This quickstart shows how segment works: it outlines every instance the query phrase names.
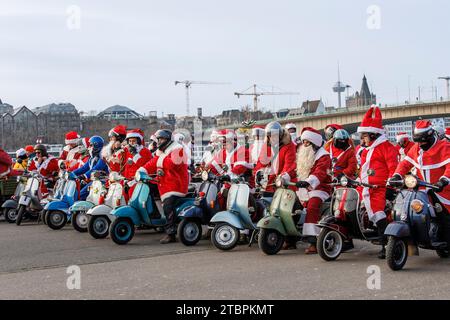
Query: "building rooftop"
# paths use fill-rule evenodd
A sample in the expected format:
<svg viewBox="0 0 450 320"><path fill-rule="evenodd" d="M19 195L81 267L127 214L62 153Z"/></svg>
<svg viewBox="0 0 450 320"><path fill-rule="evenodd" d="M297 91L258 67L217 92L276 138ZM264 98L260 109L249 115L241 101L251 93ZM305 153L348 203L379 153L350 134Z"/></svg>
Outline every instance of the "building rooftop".
<svg viewBox="0 0 450 320"><path fill-rule="evenodd" d="M54 103L39 107L38 107L32 110L37 116L41 113L49 114L66 113L78 113L78 112L74 105L70 103L61 103L55 104L57 103Z"/></svg>
<svg viewBox="0 0 450 320"><path fill-rule="evenodd" d="M102 118L119 119L131 119L142 118L144 117L140 114L129 108L125 106L118 105L114 105L104 110L97 115L97 116Z"/></svg>

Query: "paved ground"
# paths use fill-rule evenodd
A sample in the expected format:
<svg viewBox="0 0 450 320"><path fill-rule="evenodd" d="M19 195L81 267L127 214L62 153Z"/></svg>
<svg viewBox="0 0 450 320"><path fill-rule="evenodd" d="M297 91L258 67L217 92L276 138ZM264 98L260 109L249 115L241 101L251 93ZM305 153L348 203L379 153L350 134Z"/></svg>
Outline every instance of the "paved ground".
<svg viewBox="0 0 450 320"><path fill-rule="evenodd" d="M256 245L252 247L240 246L231 252L221 252L211 246L210 241L202 241L198 246L187 248L180 243L165 245L159 245L160 234L149 231L139 231L131 243L125 246L115 245L110 239L94 240L87 234L81 234L68 227L59 231L54 231L43 225L25 224L19 227L0 220L0 299L204 299L415 299L450 299L450 259L445 260L438 258L434 252L421 251L421 257L410 257L404 271L391 272L383 261L376 258L378 248L367 243L357 242L355 251L344 254L336 262L324 262L317 256L306 256L303 252L303 247L274 256L265 256ZM68 277L67 266L78 265L81 271L81 289L68 290L67 285ZM381 272L381 289L368 289L369 267L378 266ZM369 280L369 284L377 283Z"/></svg>

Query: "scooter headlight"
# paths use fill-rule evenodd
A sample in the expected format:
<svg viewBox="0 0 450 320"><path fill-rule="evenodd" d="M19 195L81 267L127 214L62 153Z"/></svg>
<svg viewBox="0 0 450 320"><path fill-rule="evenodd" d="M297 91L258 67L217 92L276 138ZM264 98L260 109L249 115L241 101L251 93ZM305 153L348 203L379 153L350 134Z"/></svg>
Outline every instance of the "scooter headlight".
<svg viewBox="0 0 450 320"><path fill-rule="evenodd" d="M418 213L422 212L424 205L425 204L421 201L417 199L416 199L412 201L410 205L412 210L416 213Z"/></svg>
<svg viewBox="0 0 450 320"><path fill-rule="evenodd" d="M209 177L209 175L208 171L203 171L201 175L201 177L203 181L207 181Z"/></svg>
<svg viewBox="0 0 450 320"><path fill-rule="evenodd" d="M412 189L416 188L418 183L418 179L411 175L409 175L405 177L405 184L407 188Z"/></svg>
<svg viewBox="0 0 450 320"><path fill-rule="evenodd" d="M340 179L340 182L341 186L346 187L348 184L348 178L344 176Z"/></svg>

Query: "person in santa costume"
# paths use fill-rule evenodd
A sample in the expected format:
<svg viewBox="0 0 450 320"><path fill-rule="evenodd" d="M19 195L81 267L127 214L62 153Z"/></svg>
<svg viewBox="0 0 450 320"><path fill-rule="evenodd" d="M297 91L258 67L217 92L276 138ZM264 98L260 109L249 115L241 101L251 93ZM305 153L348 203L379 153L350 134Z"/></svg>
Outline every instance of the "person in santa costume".
<svg viewBox="0 0 450 320"><path fill-rule="evenodd" d="M255 166L257 162L264 144L265 132L264 126L255 125L252 129L251 134L252 139L253 141L250 146L249 150L250 154L250 162Z"/></svg>
<svg viewBox="0 0 450 320"><path fill-rule="evenodd" d="M48 193L48 188L52 187L58 175L59 168L58 163L58 159L48 154L45 146L41 144L37 144L34 148L34 152L35 156L31 161L28 167L28 171L36 171L43 177L48 181L45 183L41 184L41 191L43 195Z"/></svg>
<svg viewBox="0 0 450 320"><path fill-rule="evenodd" d="M335 131L333 136L332 143L326 145L324 149L328 152L330 156L333 175L338 180L344 175L352 179L356 178L357 166L357 161L355 148L352 140L348 132L344 129L340 129Z"/></svg>
<svg viewBox="0 0 450 320"><path fill-rule="evenodd" d="M107 145L102 148L101 156L106 163L109 169L109 172L116 172L122 175L125 169L126 161L126 152L124 148L125 140L127 132L126 126L122 125L118 125L109 131L108 135L109 141Z"/></svg>
<svg viewBox="0 0 450 320"><path fill-rule="evenodd" d="M317 253L316 242L318 234L320 230L316 225L320 218L320 212L322 204L325 200L329 198L332 190L330 184L332 180L329 174L331 167L331 161L329 153L323 148L324 142L322 136L318 130L310 127L306 127L302 130L301 137L302 144L298 149L296 161L297 184L298 188L297 195L302 204L307 210L307 214L305 222L303 226L303 235L308 241L310 245L305 251L306 254L313 254ZM285 244L289 247L295 248L295 242Z"/></svg>
<svg viewBox="0 0 450 320"><path fill-rule="evenodd" d="M6 179L7 177L11 172L12 162L13 162L11 157L6 151L1 148L0 149L0 178L2 178Z"/></svg>
<svg viewBox="0 0 450 320"><path fill-rule="evenodd" d="M385 243L384 232L387 226L388 222L385 211L386 199L395 200L395 194L392 189L388 189L385 187L388 179L393 175L398 164L398 153L396 149L388 140L382 125L382 115L379 107L373 105L367 112L357 130L363 140L365 147L361 153L361 167L359 175L360 180L364 183L379 186L376 188L369 188L365 187L360 190L362 194L363 201L370 220L377 228L382 244L382 249L378 255L380 259L385 259Z"/></svg>
<svg viewBox="0 0 450 320"><path fill-rule="evenodd" d="M414 144L409 152L396 168L394 176L389 181L389 185L395 185L400 181L402 186L403 177L415 167L418 178L438 187L439 191L435 193L435 197L431 196L432 202L440 202L444 208L444 213L442 218L445 229L446 242L450 244L450 188L449 184L450 180L450 145L445 141L439 139L430 121L420 120L416 122L413 135ZM438 243L438 236L437 227L439 218L431 220L436 224L432 229L431 236L433 242Z"/></svg>
<svg viewBox="0 0 450 320"><path fill-rule="evenodd" d="M80 156L79 147L80 141L80 137L78 133L74 131L70 131L65 136L65 146L58 160L58 164L61 169L65 169L70 170L72 167L77 165L77 162Z"/></svg>
<svg viewBox="0 0 450 320"><path fill-rule="evenodd" d="M275 192L275 182L277 177L282 176L286 181L297 182L296 169L296 145L292 142L290 134L284 129L279 122L274 121L266 125L265 130L265 140L256 165L253 171L253 173L257 185L261 186L264 192L269 196ZM293 190L297 189L294 187L289 187Z"/></svg>
<svg viewBox="0 0 450 320"><path fill-rule="evenodd" d="M448 142L450 142L450 127L447 127L445 133L447 143Z"/></svg>
<svg viewBox="0 0 450 320"><path fill-rule="evenodd" d="M79 146L79 150L80 156L77 161L77 163L68 170L69 172L77 169L83 166L89 159L89 146L90 146L88 137L86 137L81 139L81 142Z"/></svg>
<svg viewBox="0 0 450 320"><path fill-rule="evenodd" d="M414 144L410 139L409 135L405 132L401 132L396 135L396 141L398 146L400 147L399 152L400 156L400 160L403 160L410 150Z"/></svg>
<svg viewBox="0 0 450 320"><path fill-rule="evenodd" d="M285 126L285 130L289 133L291 137L291 141L297 146L297 145L301 144L301 140L297 133L297 126L293 123L287 123Z"/></svg>
<svg viewBox="0 0 450 320"><path fill-rule="evenodd" d="M325 142L326 140L324 147L327 151L329 148L329 147L332 143L334 134L337 130L344 129L341 125L337 124L329 124L325 127L324 131L325 137Z"/></svg>
<svg viewBox="0 0 450 320"><path fill-rule="evenodd" d="M152 155L149 149L145 147L144 136L144 132L139 129L135 129L127 132L126 138L127 144L125 148L125 168L123 174L124 177L128 180L127 184L129 189L128 192L128 196L131 197L137 182L135 181L134 177L137 170L142 167L152 159Z"/></svg>
<svg viewBox="0 0 450 320"><path fill-rule="evenodd" d="M150 142L148 148L152 154L153 156L154 154L157 150L157 140L155 134L152 134L150 138Z"/></svg>
<svg viewBox="0 0 450 320"><path fill-rule="evenodd" d="M158 141L158 149L154 157L141 168L138 170L151 174L158 174L158 188L163 206L163 210L167 220L165 228L166 236L161 239L160 243L164 244L176 242L176 205L179 199L186 196L188 192L189 179L187 161L187 157L184 153L184 147L172 140L172 132L169 130L158 130L155 135Z"/></svg>

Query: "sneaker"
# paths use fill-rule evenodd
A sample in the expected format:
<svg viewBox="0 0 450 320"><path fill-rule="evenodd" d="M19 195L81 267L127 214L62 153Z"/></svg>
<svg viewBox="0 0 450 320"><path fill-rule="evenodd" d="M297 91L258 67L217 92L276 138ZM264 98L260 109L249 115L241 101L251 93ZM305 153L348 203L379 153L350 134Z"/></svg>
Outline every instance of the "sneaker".
<svg viewBox="0 0 450 320"><path fill-rule="evenodd" d="M317 250L316 246L312 244L311 243L309 247L305 249L305 254L316 254L318 253Z"/></svg>
<svg viewBox="0 0 450 320"><path fill-rule="evenodd" d="M172 234L171 235L167 235L160 240L160 244L165 244L172 243L176 242L176 236Z"/></svg>

